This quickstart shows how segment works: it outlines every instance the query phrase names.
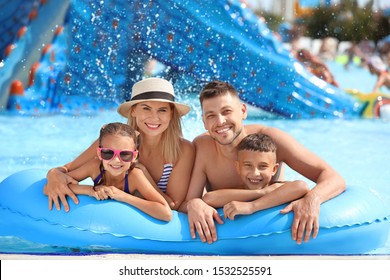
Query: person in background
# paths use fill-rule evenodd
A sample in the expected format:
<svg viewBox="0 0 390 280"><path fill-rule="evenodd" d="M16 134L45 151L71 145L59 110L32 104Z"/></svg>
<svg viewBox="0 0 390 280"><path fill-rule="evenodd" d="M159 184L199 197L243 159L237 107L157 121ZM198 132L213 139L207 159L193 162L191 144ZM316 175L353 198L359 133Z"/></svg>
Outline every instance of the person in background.
<svg viewBox="0 0 390 280"><path fill-rule="evenodd" d="M130 100L123 103L119 106L118 111L122 116L128 118L128 124L140 133L139 138L139 162L136 167L142 169L153 185L167 201L172 209L178 209L181 203L185 199L194 161L195 153L193 144L182 137L180 118L190 112L190 107L184 104L175 101L174 88L169 81L159 78L147 78L134 84ZM60 167L52 168L47 175L47 183L44 189L48 196L49 210L54 206L60 211L61 202L66 212L70 210L66 197L68 196L77 204L77 197L68 186L69 183L78 183L68 173L96 156L96 150L99 145L97 139L92 145L74 160Z"/></svg>
<svg viewBox="0 0 390 280"><path fill-rule="evenodd" d="M385 64L379 56L373 56L371 57L370 57L367 63L368 68L371 74L375 75L377 76L377 80L373 88L372 92L379 92L379 89L383 86L388 87L386 88L390 89L390 74L387 70L386 64Z"/></svg>
<svg viewBox="0 0 390 280"><path fill-rule="evenodd" d="M348 70L350 65L354 63L354 59L357 58L361 60L364 59L365 56L363 54L360 50L356 42L354 40L351 44L351 46L345 51L347 55L348 59L345 65L344 66L345 69Z"/></svg>
<svg viewBox="0 0 390 280"><path fill-rule="evenodd" d="M296 54L296 56L297 60L301 62L306 68L310 72L316 76L329 83L337 87L339 86L338 82L335 79L333 75L327 65L319 58L312 54L309 50L305 49L300 49Z"/></svg>
<svg viewBox="0 0 390 280"><path fill-rule="evenodd" d="M240 142L237 148L237 159L236 163L237 171L245 187L244 189L224 189L208 192L203 196L203 200L209 205L215 208L223 207L225 218L234 219L236 215L248 215L258 211L280 205L301 198L310 190L304 181L298 180L292 182L282 181L278 181L270 182L278 169L279 164L277 163L276 150L276 145L272 139L266 135L257 133L248 135Z"/></svg>
<svg viewBox="0 0 390 280"><path fill-rule="evenodd" d="M146 177L142 170L135 168L136 160L138 153L136 149L137 143L136 131L128 125L120 123L109 123L101 128L99 139L99 148L97 148L97 157L90 160L68 173L72 178L80 182L90 177L94 182L94 186L88 186L76 184L69 184L70 189L76 194L88 195L100 200L112 199L126 203L135 207L155 218L165 221L170 221L172 217L172 212L167 202L157 191ZM134 194L138 193L141 197Z"/></svg>

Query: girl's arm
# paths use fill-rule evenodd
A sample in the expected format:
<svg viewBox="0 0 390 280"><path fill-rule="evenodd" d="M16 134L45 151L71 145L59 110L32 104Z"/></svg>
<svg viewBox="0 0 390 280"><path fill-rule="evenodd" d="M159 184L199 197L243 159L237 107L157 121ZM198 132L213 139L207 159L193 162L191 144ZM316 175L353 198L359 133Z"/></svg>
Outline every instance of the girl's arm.
<svg viewBox="0 0 390 280"><path fill-rule="evenodd" d="M142 170L135 168L129 173L128 180L131 192L137 191L141 194L143 198L140 198L133 195L130 195L114 187L106 187L106 191L109 196L114 199L120 201L127 203L156 218L161 220L168 221L172 220L172 212L168 204L164 198L154 188L149 181L145 176Z"/></svg>
<svg viewBox="0 0 390 280"><path fill-rule="evenodd" d="M180 206L185 199L187 194L188 189L192 170L195 158L195 149L192 143L184 139L181 139L181 154L179 158L173 167L172 173L171 173L166 191L166 195L170 197L174 203L173 210L178 210Z"/></svg>
<svg viewBox="0 0 390 280"><path fill-rule="evenodd" d="M157 185L153 179L149 172L143 164L139 163L137 163L136 168L142 170L145 176L156 190L157 190L160 195L162 195L167 202L171 209L175 208L175 204L171 198L163 192L161 190Z"/></svg>

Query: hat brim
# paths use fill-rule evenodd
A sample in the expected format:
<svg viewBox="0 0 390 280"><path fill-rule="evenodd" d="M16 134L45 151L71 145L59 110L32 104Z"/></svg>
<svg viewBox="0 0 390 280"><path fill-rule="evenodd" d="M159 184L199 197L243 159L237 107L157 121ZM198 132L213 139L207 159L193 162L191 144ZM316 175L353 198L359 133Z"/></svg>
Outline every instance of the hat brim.
<svg viewBox="0 0 390 280"><path fill-rule="evenodd" d="M181 103L165 100L167 99L145 99L143 100L136 100L130 101L132 100L123 103L118 107L117 112L124 117L127 118L129 117L130 110L133 105L143 102L147 102L151 101L162 102L170 103L174 104L174 105L178 112L180 116L180 117L185 115L189 112L191 108L187 105Z"/></svg>

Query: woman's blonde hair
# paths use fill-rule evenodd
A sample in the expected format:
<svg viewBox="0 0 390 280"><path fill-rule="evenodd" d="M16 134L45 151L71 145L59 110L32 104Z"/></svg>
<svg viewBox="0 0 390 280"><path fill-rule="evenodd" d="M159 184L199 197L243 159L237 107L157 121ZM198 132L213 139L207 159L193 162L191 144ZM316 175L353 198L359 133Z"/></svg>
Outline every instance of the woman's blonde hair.
<svg viewBox="0 0 390 280"><path fill-rule="evenodd" d="M163 132L162 137L161 145L162 153L163 158L166 163L175 163L180 155L181 152L180 147L180 140L182 137L182 128L179 114L177 110L173 104L169 104L172 111L172 117L169 124L167 129ZM128 125L130 125L133 129L138 130L135 118L131 116L131 112L137 105L136 103L129 111L128 121ZM140 133L140 138L138 142L142 145L142 138Z"/></svg>

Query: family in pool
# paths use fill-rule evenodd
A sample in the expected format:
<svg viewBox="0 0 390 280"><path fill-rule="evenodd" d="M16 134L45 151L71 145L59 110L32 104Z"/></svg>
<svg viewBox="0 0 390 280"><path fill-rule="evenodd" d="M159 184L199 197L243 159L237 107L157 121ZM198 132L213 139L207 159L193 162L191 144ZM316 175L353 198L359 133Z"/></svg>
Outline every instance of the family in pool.
<svg viewBox="0 0 390 280"><path fill-rule="evenodd" d="M190 111L190 106L176 102L173 85L169 81L159 78L147 78L134 84L130 99L119 106L118 112L129 120L127 124L110 123L103 126L98 139L72 162L49 170L44 192L48 197L49 209L61 210L61 203L66 211L71 211L67 202L67 197L78 203L77 195L88 195L100 200L109 198L127 203L160 220L170 221L174 209L188 214L189 230L194 239L197 233L202 242L212 243L218 239L215 223L223 224L223 219L215 208L223 207L225 219L234 219L236 215L248 215L260 210L290 202L281 210L282 214L293 211L292 237L298 244L318 236L320 205L343 192L347 188L344 180L330 165L298 142L286 132L259 124L243 125L247 115L246 105L242 103L235 88L227 82L213 81L207 84L200 93L200 101L204 126L207 132L196 137L192 142L183 138L180 118ZM284 182L283 173L284 163L316 184L310 190L304 181ZM82 186L78 183L88 177L94 179L94 186Z"/></svg>

